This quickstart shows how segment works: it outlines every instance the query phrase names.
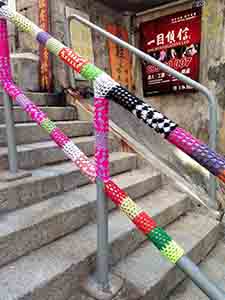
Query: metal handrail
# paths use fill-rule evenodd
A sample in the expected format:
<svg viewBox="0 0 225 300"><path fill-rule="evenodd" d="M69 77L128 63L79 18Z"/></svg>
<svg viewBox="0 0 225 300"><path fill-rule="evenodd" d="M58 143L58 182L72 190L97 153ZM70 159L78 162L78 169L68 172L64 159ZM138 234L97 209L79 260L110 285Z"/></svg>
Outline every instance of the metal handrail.
<svg viewBox="0 0 225 300"><path fill-rule="evenodd" d="M8 156L9 172L13 175L17 174L18 170L18 156L16 142L15 124L14 119L13 109L13 105L11 100L9 96L3 90L3 101L5 118L6 130L7 141L8 149Z"/></svg>
<svg viewBox="0 0 225 300"><path fill-rule="evenodd" d="M209 113L209 144L212 150L216 150L217 139L218 117L218 107L217 100L214 94L207 88L203 85L182 74L170 67L164 64L147 54L112 34L86 19L78 15L74 14L67 17L66 36L71 47L71 39L69 33L70 24L73 19L78 21L96 31L106 37L110 39L122 47L127 49L139 57L157 67L165 72L170 74L181 81L191 86L195 89L202 93L208 99ZM216 200L216 189L217 185L216 178L210 174L209 193L211 201L211 204L214 208ZM70 70L70 79L72 74Z"/></svg>
<svg viewBox="0 0 225 300"><path fill-rule="evenodd" d="M148 238L168 260L176 265L188 275L210 299L217 300L225 300L225 293L208 279L192 261L186 257L185 252L163 229L158 226L148 213L143 211L132 199L111 180L105 180L104 185L106 193L118 207L120 207L133 222ZM82 171L89 177L92 182L96 182L96 169L93 163L74 145L72 141L61 132L50 120L47 116L28 99L16 88L11 79L1 83L8 94L12 95L13 99L18 102L31 117L44 129L48 132L51 137L63 150L72 161L77 164ZM89 72L86 73L86 78L93 78L97 73L97 77L102 76L106 78L109 82L114 83L108 76L99 69L89 63L84 59L35 25L25 17L11 10L0 0L0 5L1 15L6 17L20 28L31 33L42 44L46 45L47 48L80 73L85 66L93 71L91 77ZM100 100L104 100L107 95L103 92L95 95ZM220 178L223 181L225 181L225 168L223 168ZM147 231L142 222L143 216L149 227ZM65 55L67 52L73 56L72 61L70 56L66 58ZM220 159L219 154L212 152L216 158ZM100 113L101 123L105 121L102 118L102 113ZM80 68L80 64L83 64L83 68ZM138 223L134 220L138 217ZM209 169L208 165L205 166Z"/></svg>

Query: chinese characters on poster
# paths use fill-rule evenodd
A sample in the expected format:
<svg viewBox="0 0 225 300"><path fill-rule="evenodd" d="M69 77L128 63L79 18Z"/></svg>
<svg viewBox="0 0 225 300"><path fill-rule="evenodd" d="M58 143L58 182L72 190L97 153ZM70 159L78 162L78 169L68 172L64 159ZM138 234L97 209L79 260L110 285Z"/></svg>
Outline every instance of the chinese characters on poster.
<svg viewBox="0 0 225 300"><path fill-rule="evenodd" d="M194 8L168 16L162 17L148 22L142 23L140 27L141 31L141 46L144 51L159 61L166 64L185 75L197 81L199 76L200 54L201 30L201 8ZM143 86L145 96L162 93L186 91L192 91L193 89L170 75L162 71L158 68L143 61Z"/></svg>

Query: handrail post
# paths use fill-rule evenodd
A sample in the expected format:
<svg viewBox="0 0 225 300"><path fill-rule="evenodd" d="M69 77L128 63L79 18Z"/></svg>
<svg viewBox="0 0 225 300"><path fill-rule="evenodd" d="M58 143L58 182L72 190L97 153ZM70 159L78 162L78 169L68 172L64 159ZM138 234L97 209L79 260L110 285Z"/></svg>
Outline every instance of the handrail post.
<svg viewBox="0 0 225 300"><path fill-rule="evenodd" d="M109 257L108 234L108 204L104 190L104 184L101 179L97 178L96 180L97 192L97 254L96 273L96 277L99 288L104 292L107 292L109 289Z"/></svg>
<svg viewBox="0 0 225 300"><path fill-rule="evenodd" d="M207 97L209 108L209 144L212 150L216 150L217 140L218 116L218 106L216 97L210 92L208 88L186 76L182 74L168 66L162 63L151 56L147 54L133 46L110 33L86 19L78 15L74 14L68 17L68 22L70 23L72 19L75 19L89 27L95 30L104 36L110 39L117 44L127 49L142 59L161 69L163 71L170 74L181 81L184 82L200 92ZM215 207L216 201L216 178L212 175L210 175L210 185L209 192L211 200L211 205Z"/></svg>
<svg viewBox="0 0 225 300"><path fill-rule="evenodd" d="M16 142L15 127L13 112L13 106L11 101L9 97L6 93L3 93L3 97L4 109L5 116L6 132L7 136L8 152L9 171L14 175L18 172L18 159Z"/></svg>

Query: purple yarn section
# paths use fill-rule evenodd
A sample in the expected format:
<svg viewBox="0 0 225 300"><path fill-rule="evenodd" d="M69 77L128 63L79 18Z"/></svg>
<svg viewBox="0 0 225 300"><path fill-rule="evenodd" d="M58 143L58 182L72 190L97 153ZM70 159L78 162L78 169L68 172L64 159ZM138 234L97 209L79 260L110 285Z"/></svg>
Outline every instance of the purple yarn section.
<svg viewBox="0 0 225 300"><path fill-rule="evenodd" d="M210 149L209 148L207 145L202 145L192 153L191 156L193 158L199 163L206 168L212 173L216 176L218 176L220 173L222 169L222 172L225 168L225 161L223 157L218 155L218 154Z"/></svg>
<svg viewBox="0 0 225 300"><path fill-rule="evenodd" d="M27 107L27 106L33 103L25 96L26 95L20 94L15 98L17 99L15 99L17 104L23 108L25 111Z"/></svg>
<svg viewBox="0 0 225 300"><path fill-rule="evenodd" d="M96 133L96 143L97 143L99 147L106 149L107 149L108 145L108 137L107 133L103 132L99 132L101 133Z"/></svg>
<svg viewBox="0 0 225 300"><path fill-rule="evenodd" d="M222 156L211 150L208 146L192 136L192 135L184 130L184 129L177 127L176 129L171 132L167 139L169 141L191 157L196 161L207 169L212 173L217 176L220 174L220 171L225 169L225 158Z"/></svg>
<svg viewBox="0 0 225 300"><path fill-rule="evenodd" d="M38 32L37 38L36 36L37 41L41 43L42 45L46 45L47 41L51 38L51 35L46 32L40 32L39 34Z"/></svg>

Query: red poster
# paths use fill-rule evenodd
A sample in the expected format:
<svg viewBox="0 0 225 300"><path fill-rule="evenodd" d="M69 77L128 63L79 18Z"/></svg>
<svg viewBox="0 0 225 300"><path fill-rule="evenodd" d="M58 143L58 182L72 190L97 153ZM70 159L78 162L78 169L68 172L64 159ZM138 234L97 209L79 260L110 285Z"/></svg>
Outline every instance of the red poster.
<svg viewBox="0 0 225 300"><path fill-rule="evenodd" d="M185 75L197 81L199 77L200 53L201 31L201 8L194 8L168 16L166 16L147 22L141 24L141 46L144 51L158 60L166 64ZM181 82L172 76L160 70L156 67L145 62L143 62L143 84L145 96L156 94L185 91L194 91L191 87Z"/></svg>
<svg viewBox="0 0 225 300"><path fill-rule="evenodd" d="M52 84L51 64L50 55L47 49L41 45L40 48L40 83L41 91L44 91L51 92ZM49 25L48 4L48 0L39 0L39 24L41 28L45 31L49 32Z"/></svg>

